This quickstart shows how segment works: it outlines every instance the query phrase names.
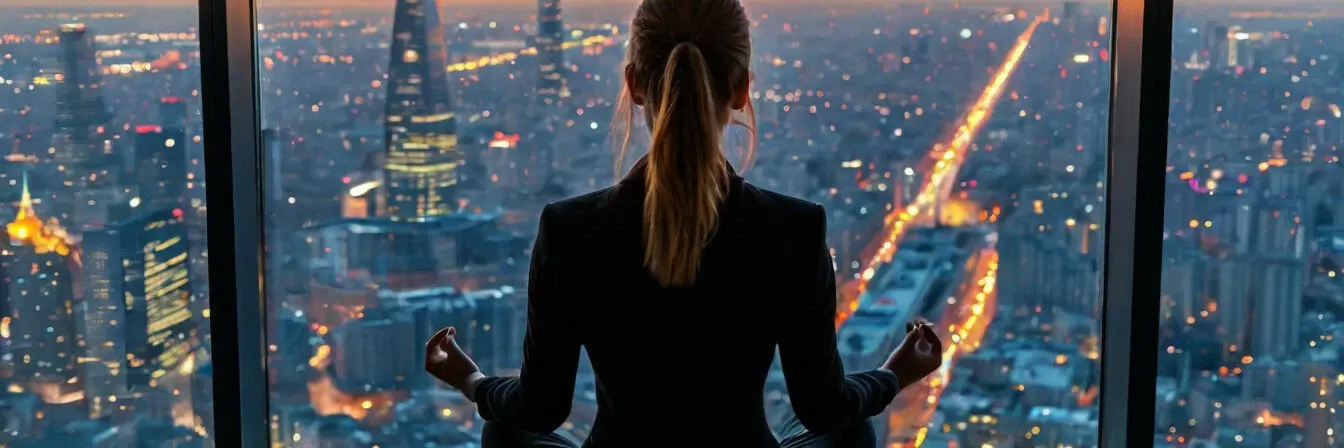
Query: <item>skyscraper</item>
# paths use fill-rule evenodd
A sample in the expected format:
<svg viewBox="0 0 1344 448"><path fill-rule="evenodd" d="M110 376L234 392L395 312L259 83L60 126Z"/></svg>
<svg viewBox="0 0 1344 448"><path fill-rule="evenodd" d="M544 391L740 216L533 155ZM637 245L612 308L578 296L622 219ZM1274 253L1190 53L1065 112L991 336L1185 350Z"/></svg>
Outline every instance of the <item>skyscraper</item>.
<svg viewBox="0 0 1344 448"><path fill-rule="evenodd" d="M117 160L112 150L112 138L108 124L112 114L103 99L101 73L93 44L85 24L68 24L60 26L59 67L52 77L56 83L56 115L52 146L53 162L62 167L64 189L58 193L57 205L59 213L69 226L76 229L104 224L108 221L108 206L117 198Z"/></svg>
<svg viewBox="0 0 1344 448"><path fill-rule="evenodd" d="M167 127L152 125L144 125L135 127L135 166L134 173L139 201L132 201L133 205L152 211L179 207L183 203L187 178L187 160L185 150L185 132L181 126Z"/></svg>
<svg viewBox="0 0 1344 448"><path fill-rule="evenodd" d="M416 354L408 350L388 350L387 347L409 346L416 344L413 315L408 311L375 314L383 314L349 322L332 330L332 369L338 383L348 390L380 391L406 388L417 373L415 362L417 358Z"/></svg>
<svg viewBox="0 0 1344 448"><path fill-rule="evenodd" d="M564 62L563 48L564 40L564 31L560 0L538 0L538 32L535 40L538 53L538 62L539 74L536 94L540 103L544 105L555 105L563 98L568 96L565 78L563 74Z"/></svg>
<svg viewBox="0 0 1344 448"><path fill-rule="evenodd" d="M1277 202L1264 201L1257 209L1253 249L1257 254L1292 257L1299 259L1307 259L1312 250L1313 236L1311 209L1300 200L1277 199Z"/></svg>
<svg viewBox="0 0 1344 448"><path fill-rule="evenodd" d="M1280 256L1276 257L1266 257L1254 266L1252 296L1254 300L1251 330L1251 354L1258 356L1285 355L1295 353L1302 344L1302 328L1303 296L1307 275L1306 263L1300 259Z"/></svg>
<svg viewBox="0 0 1344 448"><path fill-rule="evenodd" d="M1080 15L1081 4L1077 1L1066 1L1063 3L1062 14L1062 19L1070 19L1075 18Z"/></svg>
<svg viewBox="0 0 1344 448"><path fill-rule="evenodd" d="M124 297L125 347L130 386L153 385L152 379L158 379L182 366L195 350L198 342L189 307L191 286L187 232L181 209L163 209L142 214L134 219L84 234L83 248L90 254L104 254L115 269L91 270L86 273L86 282L93 284L106 283L111 297Z"/></svg>
<svg viewBox="0 0 1344 448"><path fill-rule="evenodd" d="M186 101L180 97L162 97L156 110L157 114L157 118L156 122L167 128L186 128L188 125L188 111Z"/></svg>
<svg viewBox="0 0 1344 448"><path fill-rule="evenodd" d="M25 174L19 211L14 221L7 225L8 244L0 248L0 280L3 284L9 315L2 318L0 336L7 340L13 358L15 378L28 384L47 403L66 403L80 399L76 367L76 336L74 320L74 271L78 269L78 258L72 256L72 247L63 229L41 221L34 211Z"/></svg>
<svg viewBox="0 0 1344 448"><path fill-rule="evenodd" d="M177 426L192 426L196 418L193 402L193 382L199 365L197 357L203 343L191 294L193 280L190 269L188 232L183 209L144 210L133 218L85 233L81 248L92 257L103 260L104 268L93 266L84 273L83 280L95 299L100 295L90 289L99 286L108 298L120 298L101 302L90 300L85 304L82 322L85 329L116 321L121 327L87 334L81 360L95 382L87 386L87 394L99 394L91 399L91 411L96 411L98 399L110 411L112 401L119 408L128 402L138 415L172 421ZM123 347L108 346L122 340Z"/></svg>
<svg viewBox="0 0 1344 448"><path fill-rule="evenodd" d="M452 188L457 182L457 170L460 163L455 115L451 110L447 76L447 51L436 4L429 0L398 0L396 5L388 83L386 125L387 156L384 165L386 188L387 213L393 220L419 220L451 213L455 207Z"/></svg>
<svg viewBox="0 0 1344 448"><path fill-rule="evenodd" d="M94 418L103 417L111 413L118 398L123 398L128 390L126 363L126 345L125 292L124 285L125 271L118 233L106 230L98 230L86 234L82 243L84 269L83 294L77 326L84 340L79 357L85 376L85 396L89 404L89 415Z"/></svg>
<svg viewBox="0 0 1344 448"><path fill-rule="evenodd" d="M1214 277L1212 296L1218 324L1218 337L1228 354L1234 354L1236 359L1242 355L1231 347L1240 347L1241 351L1248 351L1250 347L1251 320L1254 315L1255 291L1253 281L1257 275L1254 259L1250 257L1235 257L1219 261L1215 271L1211 272Z"/></svg>
<svg viewBox="0 0 1344 448"><path fill-rule="evenodd" d="M1078 25L1080 21L1081 6L1078 1L1067 1L1063 3L1061 23L1068 32L1073 33L1078 32Z"/></svg>

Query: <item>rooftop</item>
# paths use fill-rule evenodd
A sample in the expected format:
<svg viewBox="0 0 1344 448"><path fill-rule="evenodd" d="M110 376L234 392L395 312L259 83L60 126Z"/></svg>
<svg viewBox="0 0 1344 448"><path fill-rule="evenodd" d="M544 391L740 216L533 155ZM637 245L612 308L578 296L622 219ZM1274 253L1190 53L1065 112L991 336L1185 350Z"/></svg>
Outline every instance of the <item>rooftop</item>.
<svg viewBox="0 0 1344 448"><path fill-rule="evenodd" d="M1060 355L1054 352L1046 351L1024 351L1011 354L1013 358L1013 367L1011 373L1011 379L1013 383L1022 385L1044 387L1056 389L1065 389L1071 387L1071 381L1073 370L1069 365L1057 363Z"/></svg>
<svg viewBox="0 0 1344 448"><path fill-rule="evenodd" d="M1055 407L1042 406L1032 408L1029 414L1029 421L1054 423L1075 425L1097 427L1099 418L1098 413L1092 409L1067 409Z"/></svg>
<svg viewBox="0 0 1344 448"><path fill-rule="evenodd" d="M432 218L424 221L394 221L382 218L347 218L328 221L312 225L312 229L320 231L331 229L338 229L357 234L399 233L432 230L449 231L459 231L480 225L488 223L498 218L498 214L467 214L463 213Z"/></svg>

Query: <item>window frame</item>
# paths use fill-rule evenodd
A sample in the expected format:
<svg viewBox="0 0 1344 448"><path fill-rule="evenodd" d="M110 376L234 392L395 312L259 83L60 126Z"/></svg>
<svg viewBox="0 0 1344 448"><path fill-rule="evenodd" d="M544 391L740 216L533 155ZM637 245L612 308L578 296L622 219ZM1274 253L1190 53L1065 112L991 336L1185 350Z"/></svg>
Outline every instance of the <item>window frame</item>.
<svg viewBox="0 0 1344 448"><path fill-rule="evenodd" d="M1140 201L1164 197L1170 95L1173 13L1173 0L1114 0L1112 18L1112 80L1106 194L1106 221L1104 234L1103 297L1099 445L1109 447L1152 446L1155 420L1162 241L1164 206L1158 208Z"/></svg>
<svg viewBox="0 0 1344 448"><path fill-rule="evenodd" d="M215 441L217 446L259 448L269 446L269 395L265 356L266 327L262 235L264 221L261 206L260 126L257 91L255 6L253 0L199 0L203 127L206 181L219 186L206 188L207 206L214 205L220 212L207 213L208 250L214 260L208 266L211 281L211 334Z"/></svg>
<svg viewBox="0 0 1344 448"><path fill-rule="evenodd" d="M1165 207L1140 206L1140 198L1163 198L1170 96L1173 0L1115 0L1112 6L1111 79L1102 298L1101 411L1098 443L1105 447L1152 446L1156 386L1162 220ZM266 356L266 319L261 171L255 0L198 0L202 67L202 92L206 177L217 186L206 190L207 202L221 210L207 215L212 297L211 322L216 444L223 447L268 447L270 435Z"/></svg>

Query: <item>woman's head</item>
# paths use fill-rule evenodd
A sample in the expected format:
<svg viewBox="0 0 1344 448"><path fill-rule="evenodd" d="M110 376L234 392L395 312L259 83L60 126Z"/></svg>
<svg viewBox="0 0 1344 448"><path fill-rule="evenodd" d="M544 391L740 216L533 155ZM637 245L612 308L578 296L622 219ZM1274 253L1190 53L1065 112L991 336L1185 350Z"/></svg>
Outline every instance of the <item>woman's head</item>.
<svg viewBox="0 0 1344 448"><path fill-rule="evenodd" d="M703 248L717 227L719 206L726 195L729 178L727 161L719 146L726 126L732 123L741 124L753 133L746 146L748 162L754 149L754 112L749 97L751 46L748 16L738 0L643 0L632 21L624 83L613 129L624 129L618 167L629 141L636 106L641 107L651 135L645 182L644 217L645 265L659 282L665 285L689 284L695 280ZM733 110L745 111L746 121L733 119Z"/></svg>

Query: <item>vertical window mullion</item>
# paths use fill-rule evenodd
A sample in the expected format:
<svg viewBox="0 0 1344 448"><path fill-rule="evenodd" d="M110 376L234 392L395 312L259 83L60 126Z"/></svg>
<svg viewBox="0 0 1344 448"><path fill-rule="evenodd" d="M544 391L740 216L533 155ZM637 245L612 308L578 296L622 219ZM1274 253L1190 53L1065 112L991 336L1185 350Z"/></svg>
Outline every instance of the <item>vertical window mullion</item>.
<svg viewBox="0 0 1344 448"><path fill-rule="evenodd" d="M263 305L261 196L259 148L259 113L256 95L256 58L254 6L252 0L199 0L202 71L202 94L207 191L209 243L212 308L211 325L213 364L216 446L227 447L261 448L268 445L268 414L265 362L265 309Z"/></svg>
<svg viewBox="0 0 1344 448"><path fill-rule="evenodd" d="M1112 78L1106 225L1101 403L1101 447L1151 446L1154 424L1161 266L1164 183L1168 130L1173 0L1115 0L1114 7Z"/></svg>

